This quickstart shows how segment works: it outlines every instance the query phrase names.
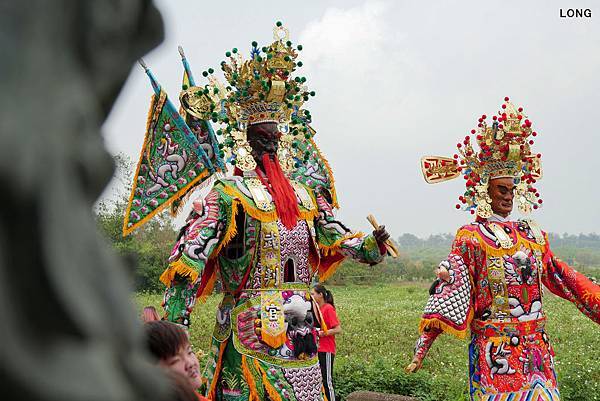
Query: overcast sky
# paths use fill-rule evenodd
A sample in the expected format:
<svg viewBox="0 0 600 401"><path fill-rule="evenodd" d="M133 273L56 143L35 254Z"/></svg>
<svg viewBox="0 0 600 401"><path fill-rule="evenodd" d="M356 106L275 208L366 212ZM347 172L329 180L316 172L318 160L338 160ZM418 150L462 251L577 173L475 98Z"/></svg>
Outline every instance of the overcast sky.
<svg viewBox="0 0 600 401"><path fill-rule="evenodd" d="M306 0L302 1L238 1L156 0L164 18L166 41L144 58L173 100L178 97L182 72L177 46L183 45L197 81L208 67L218 68L226 50L237 46L246 56L254 39L262 46L272 42L272 26L280 19L290 31L291 41L304 45L301 54L308 86L318 94L305 105L311 111L318 144L333 168L341 205L338 216L352 228L370 230L365 216L371 212L396 237L407 231L424 237L432 233L453 232L472 217L455 209L456 198L464 190L464 179L433 185L425 184L418 165L421 155L453 155L456 143L475 127L478 116L497 112L505 95L524 108L539 135L533 150L543 154L544 178L539 184L545 206L532 216L548 231L576 233L600 232L600 190L598 186L600 135L600 3L592 1L407 1ZM111 153L123 152L136 161L142 144L148 107L152 90L142 70L135 67L104 128L105 141ZM560 19L559 9L591 7L592 19Z"/></svg>

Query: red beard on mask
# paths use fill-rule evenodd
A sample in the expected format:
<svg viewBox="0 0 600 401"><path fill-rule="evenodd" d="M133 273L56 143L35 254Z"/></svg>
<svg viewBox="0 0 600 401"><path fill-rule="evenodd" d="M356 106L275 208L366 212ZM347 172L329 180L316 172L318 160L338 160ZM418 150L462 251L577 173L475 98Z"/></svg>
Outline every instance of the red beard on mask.
<svg viewBox="0 0 600 401"><path fill-rule="evenodd" d="M266 174L266 178L257 170L258 176L262 182L267 188L273 199L280 220L288 229L292 229L296 224L300 214L297 203L295 192L292 186L282 170L279 162L276 156L271 159L269 154L265 153L262 157L263 166Z"/></svg>

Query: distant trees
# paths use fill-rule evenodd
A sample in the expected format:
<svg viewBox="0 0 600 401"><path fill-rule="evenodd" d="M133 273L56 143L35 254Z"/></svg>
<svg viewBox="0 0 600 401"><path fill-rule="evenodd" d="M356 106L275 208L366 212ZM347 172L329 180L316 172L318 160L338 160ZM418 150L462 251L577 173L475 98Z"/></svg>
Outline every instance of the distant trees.
<svg viewBox="0 0 600 401"><path fill-rule="evenodd" d="M554 253L568 264L589 275L596 276L600 273L600 235L594 233L573 235L566 233L562 234L548 233L548 238ZM412 265L417 272L419 266L433 269L448 252L455 236L451 234L436 234L422 239L410 233L404 233L397 239L400 250L409 256L405 268L409 271ZM425 274L417 274L417 276L425 276Z"/></svg>
<svg viewBox="0 0 600 401"><path fill-rule="evenodd" d="M573 235L566 233L562 234L550 233L548 235L550 244L554 247L562 247L585 248L600 250L600 235L593 233L589 234L585 234L581 233L578 235Z"/></svg>
<svg viewBox="0 0 600 401"><path fill-rule="evenodd" d="M142 291L157 292L162 290L163 286L159 281L160 276L167 264L167 259L174 244L177 234L166 211L157 215L140 228L125 238L122 233L123 219L127 205L133 168L131 162L126 156L118 155L115 159L117 169L116 178L118 187L113 195L97 203L96 209L96 223L99 230L112 245L116 251L128 261L134 272L134 284L136 291Z"/></svg>
<svg viewBox="0 0 600 401"><path fill-rule="evenodd" d="M595 233L585 234L581 233L576 235L566 233L560 234L549 232L548 238L552 248L586 248L600 251L600 235ZM403 233L397 240L399 247L407 249L430 248L441 247L445 246L449 248L455 236L449 233L441 234L435 234L423 239L409 233Z"/></svg>

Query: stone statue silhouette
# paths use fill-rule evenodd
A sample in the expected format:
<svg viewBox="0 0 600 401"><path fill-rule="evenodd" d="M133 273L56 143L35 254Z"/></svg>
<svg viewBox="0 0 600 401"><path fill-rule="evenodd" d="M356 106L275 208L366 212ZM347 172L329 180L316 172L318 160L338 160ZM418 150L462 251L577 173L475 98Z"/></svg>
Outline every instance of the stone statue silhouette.
<svg viewBox="0 0 600 401"><path fill-rule="evenodd" d="M100 129L135 60L162 40L162 19L150 0L81 1L77 0L32 0L19 2L0 2L0 158L0 379L4 400L158 400L165 394L166 383L145 356L143 339L130 299L130 273L97 234L92 212L92 204L113 174L112 160L104 147Z"/></svg>

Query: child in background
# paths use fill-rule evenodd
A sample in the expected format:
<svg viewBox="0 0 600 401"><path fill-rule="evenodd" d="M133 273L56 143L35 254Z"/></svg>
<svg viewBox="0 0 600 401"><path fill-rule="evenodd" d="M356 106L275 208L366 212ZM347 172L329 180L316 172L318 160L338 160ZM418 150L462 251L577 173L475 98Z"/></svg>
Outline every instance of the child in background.
<svg viewBox="0 0 600 401"><path fill-rule="evenodd" d="M199 367L199 362L196 355L193 351L186 330L181 326L171 322L165 321L151 321L144 324L147 347L151 354L156 358L158 365L169 371L175 372L185 376L193 389L197 389L202 385ZM208 400L198 394L197 394L199 400Z"/></svg>
<svg viewBox="0 0 600 401"><path fill-rule="evenodd" d="M145 323L151 322L152 321L156 321L160 320L160 318L154 306L145 306L141 314L141 320Z"/></svg>

